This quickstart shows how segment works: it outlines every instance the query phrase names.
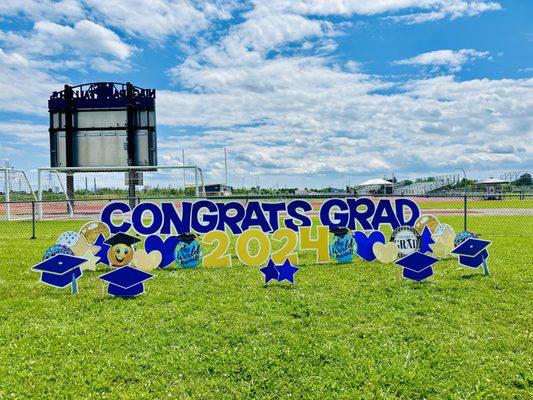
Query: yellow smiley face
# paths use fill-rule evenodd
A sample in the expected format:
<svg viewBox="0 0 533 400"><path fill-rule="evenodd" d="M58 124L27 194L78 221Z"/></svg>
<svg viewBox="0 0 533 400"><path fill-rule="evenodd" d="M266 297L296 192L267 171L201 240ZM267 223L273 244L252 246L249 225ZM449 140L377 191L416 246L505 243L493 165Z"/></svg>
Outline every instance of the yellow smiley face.
<svg viewBox="0 0 533 400"><path fill-rule="evenodd" d="M128 264L132 261L134 253L133 249L129 246L124 244L116 244L109 249L107 255L109 261L111 265L120 267L124 266Z"/></svg>

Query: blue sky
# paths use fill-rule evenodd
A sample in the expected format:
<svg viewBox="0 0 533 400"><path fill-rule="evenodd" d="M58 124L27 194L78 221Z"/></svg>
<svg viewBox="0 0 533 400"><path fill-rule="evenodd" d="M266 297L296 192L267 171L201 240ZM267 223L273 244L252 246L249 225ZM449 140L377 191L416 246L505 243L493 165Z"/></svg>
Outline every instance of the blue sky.
<svg viewBox="0 0 533 400"><path fill-rule="evenodd" d="M105 80L134 82L138 86L157 89L159 164L179 164L183 148L188 162L204 168L208 182L223 179L223 146L228 147L230 184L251 186L259 180L262 186L337 186L392 174L405 178L456 172L456 168L465 168L471 176L482 178L512 170L532 169L533 110L533 3L527 1L457 0L311 0L303 1L262 0L246 1L224 0L120 0L109 2L93 0L33 1L6 0L0 4L0 153L16 167L30 171L49 164L46 102L50 93L63 85Z"/></svg>

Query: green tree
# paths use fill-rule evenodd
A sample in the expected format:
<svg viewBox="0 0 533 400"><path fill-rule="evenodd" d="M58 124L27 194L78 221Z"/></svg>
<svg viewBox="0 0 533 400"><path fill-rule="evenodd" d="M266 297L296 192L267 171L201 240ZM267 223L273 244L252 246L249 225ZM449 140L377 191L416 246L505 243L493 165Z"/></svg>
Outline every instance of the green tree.
<svg viewBox="0 0 533 400"><path fill-rule="evenodd" d="M532 177L531 174L527 173L523 174L514 182L513 183L518 186L531 186L533 183Z"/></svg>

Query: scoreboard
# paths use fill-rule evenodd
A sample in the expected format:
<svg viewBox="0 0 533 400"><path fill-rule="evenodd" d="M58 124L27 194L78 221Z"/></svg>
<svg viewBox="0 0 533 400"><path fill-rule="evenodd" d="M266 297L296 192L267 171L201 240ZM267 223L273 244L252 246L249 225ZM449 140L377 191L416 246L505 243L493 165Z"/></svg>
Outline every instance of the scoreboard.
<svg viewBox="0 0 533 400"><path fill-rule="evenodd" d="M134 86L130 83L97 82L73 86L65 85L64 90L51 93L48 103L50 122L49 126L51 167L61 168L82 167L157 166L157 146L155 108L155 89L144 89Z"/></svg>

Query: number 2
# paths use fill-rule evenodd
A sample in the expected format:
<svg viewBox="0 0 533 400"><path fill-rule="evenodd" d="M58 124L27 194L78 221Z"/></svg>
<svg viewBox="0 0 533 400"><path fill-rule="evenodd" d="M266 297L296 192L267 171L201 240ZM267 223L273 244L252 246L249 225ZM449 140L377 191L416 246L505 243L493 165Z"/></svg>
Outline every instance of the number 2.
<svg viewBox="0 0 533 400"><path fill-rule="evenodd" d="M230 244L230 240L228 234L222 231L211 231L204 235L202 242L209 246L216 244L214 249L203 257L202 264L205 267L221 266L224 267L232 267L232 262L231 255L227 254Z"/></svg>
<svg viewBox="0 0 533 400"><path fill-rule="evenodd" d="M287 260L289 260L292 265L298 265L299 261L298 257L298 253L296 252L298 244L298 236L296 232L288 228L283 228L275 231L271 236L273 241L280 242L284 242L281 248L271 254L271 258L274 263L278 265L281 264Z"/></svg>

